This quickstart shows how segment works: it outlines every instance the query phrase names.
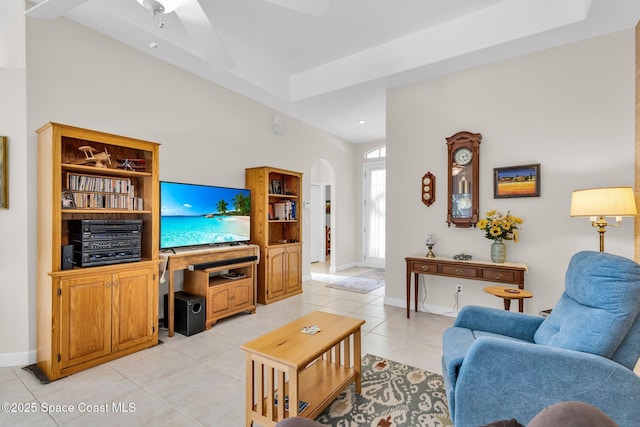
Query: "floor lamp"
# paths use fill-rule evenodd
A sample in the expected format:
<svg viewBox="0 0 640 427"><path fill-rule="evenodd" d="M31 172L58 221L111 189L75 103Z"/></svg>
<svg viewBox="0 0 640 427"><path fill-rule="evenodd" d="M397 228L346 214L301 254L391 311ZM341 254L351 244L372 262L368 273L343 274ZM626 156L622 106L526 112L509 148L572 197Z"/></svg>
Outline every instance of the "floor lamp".
<svg viewBox="0 0 640 427"><path fill-rule="evenodd" d="M604 235L607 226L612 226L616 227L620 225L623 217L637 216L637 211L634 193L632 187L610 187L608 188L597 188L578 190L572 192L570 215L572 217L590 217L591 225L598 228L600 247L600 252L604 252ZM615 223L609 223L604 217L616 217Z"/></svg>

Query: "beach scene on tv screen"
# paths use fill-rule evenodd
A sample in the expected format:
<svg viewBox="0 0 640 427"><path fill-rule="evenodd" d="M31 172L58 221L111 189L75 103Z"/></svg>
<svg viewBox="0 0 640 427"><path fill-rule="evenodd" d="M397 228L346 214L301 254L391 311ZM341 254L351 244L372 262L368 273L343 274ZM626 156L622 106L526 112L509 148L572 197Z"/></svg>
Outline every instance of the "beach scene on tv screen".
<svg viewBox="0 0 640 427"><path fill-rule="evenodd" d="M214 244L221 244L250 240L250 190L208 186L161 182L161 248L166 248Z"/></svg>

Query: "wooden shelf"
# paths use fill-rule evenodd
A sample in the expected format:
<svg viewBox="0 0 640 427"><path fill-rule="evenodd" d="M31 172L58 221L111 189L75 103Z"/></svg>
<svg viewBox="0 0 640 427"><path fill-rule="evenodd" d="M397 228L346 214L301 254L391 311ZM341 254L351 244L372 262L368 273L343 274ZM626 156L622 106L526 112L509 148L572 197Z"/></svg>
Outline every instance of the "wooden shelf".
<svg viewBox="0 0 640 427"><path fill-rule="evenodd" d="M325 360L318 360L302 372L299 378L299 399L310 403L307 409L311 412L303 414L308 418L314 418L318 416L326 406L336 398L348 384L354 381L357 374L355 369L333 364Z"/></svg>
<svg viewBox="0 0 640 427"><path fill-rule="evenodd" d="M268 196L274 198L293 199L297 199L298 197L297 195L293 195L275 194L269 193Z"/></svg>
<svg viewBox="0 0 640 427"><path fill-rule="evenodd" d="M159 144L121 136L54 123L49 123L38 130L38 195L37 328L37 365L50 380L55 380L125 355L156 345L158 340L158 324L159 172ZM74 244L79 251L83 244L70 228L71 220L114 220L140 220L144 226L139 238L139 260L103 265L98 261L94 265L63 270L62 247ZM106 206L137 206L147 208L141 210L88 207L63 208L63 194L67 197L70 175L107 182L100 189L113 190L102 192L75 191L76 194L104 195ZM86 161L83 146L90 146L98 153L108 153L114 165L119 158L144 159L146 171L135 171L81 164ZM93 201L81 206L101 206ZM126 181L128 192L121 190Z"/></svg>
<svg viewBox="0 0 640 427"><path fill-rule="evenodd" d="M104 215L109 214L132 214L136 215L143 214L150 214L154 211L148 210L139 210L121 209L99 208L77 208L73 209L61 209L61 213L66 214L100 214Z"/></svg>
<svg viewBox="0 0 640 427"><path fill-rule="evenodd" d="M93 166L82 165L72 164L62 164L61 167L64 171L76 172L90 174L95 174L108 176L131 177L148 177L152 176L152 172L134 171L124 169L112 168L101 168Z"/></svg>
<svg viewBox="0 0 640 427"><path fill-rule="evenodd" d="M317 417L326 407L330 403L345 389L347 385L354 381L357 373L355 369L335 364L319 359L299 374L299 401L307 402L308 406L298 415L306 418L313 419ZM267 398L263 398L263 416L266 416ZM288 396L289 381L285 385L284 395ZM273 404L273 411L277 412L277 405ZM285 409L285 417L289 417L289 411ZM279 390L275 390L277 395L281 394ZM255 404L254 410L258 409Z"/></svg>

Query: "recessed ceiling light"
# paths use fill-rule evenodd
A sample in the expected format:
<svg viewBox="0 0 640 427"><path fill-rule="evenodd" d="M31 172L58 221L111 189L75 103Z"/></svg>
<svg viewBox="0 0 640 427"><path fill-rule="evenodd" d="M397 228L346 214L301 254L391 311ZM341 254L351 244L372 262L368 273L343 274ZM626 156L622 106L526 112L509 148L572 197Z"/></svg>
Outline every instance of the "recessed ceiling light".
<svg viewBox="0 0 640 427"><path fill-rule="evenodd" d="M356 123L363 125L361 124L366 124L366 120L358 120L358 122Z"/></svg>

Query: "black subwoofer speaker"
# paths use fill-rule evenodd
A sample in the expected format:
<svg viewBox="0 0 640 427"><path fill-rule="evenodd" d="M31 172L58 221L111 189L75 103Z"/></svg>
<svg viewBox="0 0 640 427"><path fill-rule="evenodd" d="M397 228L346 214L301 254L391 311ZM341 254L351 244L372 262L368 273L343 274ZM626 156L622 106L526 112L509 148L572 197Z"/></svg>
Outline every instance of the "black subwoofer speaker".
<svg viewBox="0 0 640 427"><path fill-rule="evenodd" d="M186 336L190 336L202 332L205 328L205 297L194 295L180 291L174 293L174 331ZM165 325L168 325L168 295L164 294L164 303Z"/></svg>

